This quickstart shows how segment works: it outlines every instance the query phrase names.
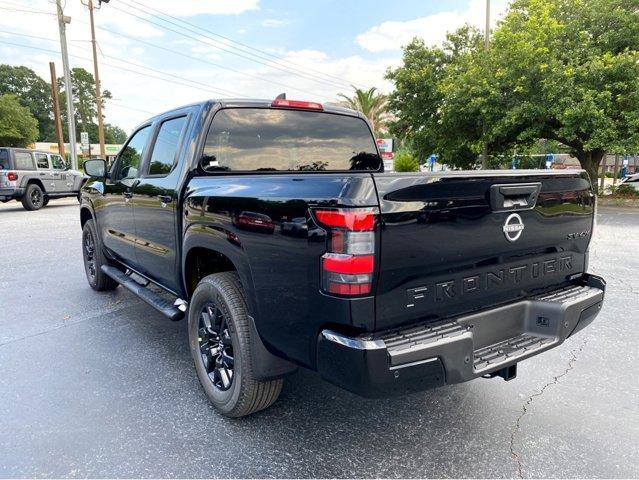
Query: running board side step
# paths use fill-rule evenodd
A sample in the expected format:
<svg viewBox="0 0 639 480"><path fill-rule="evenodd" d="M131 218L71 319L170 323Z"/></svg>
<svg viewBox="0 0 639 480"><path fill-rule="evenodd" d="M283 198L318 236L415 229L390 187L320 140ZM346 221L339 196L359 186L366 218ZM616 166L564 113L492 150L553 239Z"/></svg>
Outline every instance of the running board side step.
<svg viewBox="0 0 639 480"><path fill-rule="evenodd" d="M184 312L169 301L146 287L137 282L120 270L112 266L102 264L101 269L104 273L127 289L174 322L184 317Z"/></svg>

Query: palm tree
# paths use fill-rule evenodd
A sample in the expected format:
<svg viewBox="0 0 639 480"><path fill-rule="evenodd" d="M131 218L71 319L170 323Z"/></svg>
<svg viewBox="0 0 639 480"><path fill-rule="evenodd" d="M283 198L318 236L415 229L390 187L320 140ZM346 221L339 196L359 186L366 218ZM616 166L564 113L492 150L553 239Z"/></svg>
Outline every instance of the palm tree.
<svg viewBox="0 0 639 480"><path fill-rule="evenodd" d="M339 103L343 106L362 112L368 119L376 136L380 134L385 125L386 120L388 119L387 108L387 96L377 92L377 88L373 87L368 90L363 90L352 86L355 94L351 97L345 94L339 92L338 96L342 99Z"/></svg>

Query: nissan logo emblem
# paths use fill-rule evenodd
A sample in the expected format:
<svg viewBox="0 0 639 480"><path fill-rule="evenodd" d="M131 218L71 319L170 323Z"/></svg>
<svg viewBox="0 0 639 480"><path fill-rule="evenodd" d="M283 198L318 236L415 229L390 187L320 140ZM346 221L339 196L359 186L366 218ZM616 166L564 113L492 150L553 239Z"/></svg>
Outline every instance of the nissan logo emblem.
<svg viewBox="0 0 639 480"><path fill-rule="evenodd" d="M508 241L513 242L519 239L524 229L524 224L521 218L518 214L514 213L507 217L503 227L503 231L505 236Z"/></svg>

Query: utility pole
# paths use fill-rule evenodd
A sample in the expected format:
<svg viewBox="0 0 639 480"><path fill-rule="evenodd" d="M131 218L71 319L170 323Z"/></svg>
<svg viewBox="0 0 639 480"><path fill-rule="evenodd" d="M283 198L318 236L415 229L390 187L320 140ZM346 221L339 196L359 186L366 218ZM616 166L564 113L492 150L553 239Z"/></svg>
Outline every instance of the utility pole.
<svg viewBox="0 0 639 480"><path fill-rule="evenodd" d="M102 109L102 99L97 58L95 32L93 12L94 9L93 4L93 0L88 0L88 6L90 18L91 38L93 54L94 73L95 83L95 89L98 123L98 132L100 148L100 157L106 159L105 140Z"/></svg>
<svg viewBox="0 0 639 480"><path fill-rule="evenodd" d="M490 44L490 0L486 0L486 5L485 44L485 50L488 51ZM488 146L485 138L487 134L487 124L485 118L482 127L482 132L484 139L484 145L482 159L482 168L487 170L488 166Z"/></svg>
<svg viewBox="0 0 639 480"><path fill-rule="evenodd" d="M58 145L59 154L64 158L65 154L65 148L62 127L60 111L59 98L57 79L54 62L49 62L51 78L52 95L54 119L55 128Z"/></svg>
<svg viewBox="0 0 639 480"><path fill-rule="evenodd" d="M61 0L56 0L58 22L61 48L67 107L69 141L70 147L70 153L72 168L77 170L78 166L77 157L76 144L75 115L73 101L73 94L70 70L69 66L67 45L66 36L66 24L71 22L71 18L64 15L61 3Z"/></svg>

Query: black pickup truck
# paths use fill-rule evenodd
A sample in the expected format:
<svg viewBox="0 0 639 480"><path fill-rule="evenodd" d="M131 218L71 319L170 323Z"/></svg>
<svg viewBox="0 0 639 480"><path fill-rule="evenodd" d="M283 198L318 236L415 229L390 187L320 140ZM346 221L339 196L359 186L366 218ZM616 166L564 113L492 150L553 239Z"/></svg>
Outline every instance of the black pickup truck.
<svg viewBox="0 0 639 480"><path fill-rule="evenodd" d="M267 407L279 397L284 377L300 366L318 371L324 379L360 395L375 397L436 387L483 377L515 378L518 362L558 345L591 322L602 307L605 281L588 273L588 248L593 232L595 200L588 177L583 171L464 171L410 174L385 173L369 124L360 113L338 107L278 98L274 101L208 101L160 114L137 127L110 168L100 159L84 164L91 179L82 190L80 217L83 230L83 255L88 281L95 290L111 290L121 284L174 321L187 316L190 347L201 384L215 407L225 415L240 417Z"/></svg>

